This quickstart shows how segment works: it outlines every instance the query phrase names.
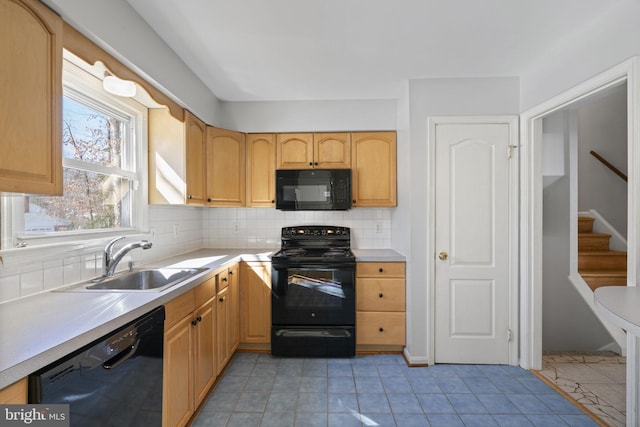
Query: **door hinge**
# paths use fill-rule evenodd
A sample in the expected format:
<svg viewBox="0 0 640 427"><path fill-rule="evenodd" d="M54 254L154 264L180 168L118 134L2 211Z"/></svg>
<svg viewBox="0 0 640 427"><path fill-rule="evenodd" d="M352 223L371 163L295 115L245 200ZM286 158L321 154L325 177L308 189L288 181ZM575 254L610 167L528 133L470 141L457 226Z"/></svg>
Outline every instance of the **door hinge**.
<svg viewBox="0 0 640 427"><path fill-rule="evenodd" d="M506 341L509 342L511 342L513 338L513 333L511 329L507 329L506 337Z"/></svg>
<svg viewBox="0 0 640 427"><path fill-rule="evenodd" d="M507 155L508 159L511 159L513 156L513 150L519 148L519 145L509 145Z"/></svg>

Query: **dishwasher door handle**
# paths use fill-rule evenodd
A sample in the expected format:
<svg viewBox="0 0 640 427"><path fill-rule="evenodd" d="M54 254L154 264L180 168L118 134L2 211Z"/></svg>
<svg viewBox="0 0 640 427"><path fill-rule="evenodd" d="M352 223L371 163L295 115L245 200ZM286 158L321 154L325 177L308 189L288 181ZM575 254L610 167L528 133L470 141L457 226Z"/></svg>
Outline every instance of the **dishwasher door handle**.
<svg viewBox="0 0 640 427"><path fill-rule="evenodd" d="M102 368L109 370L117 368L119 366L134 355L136 352L140 342L140 339L137 339L135 343L130 347L128 351L124 351L116 355L102 364ZM113 361L115 363L109 363Z"/></svg>

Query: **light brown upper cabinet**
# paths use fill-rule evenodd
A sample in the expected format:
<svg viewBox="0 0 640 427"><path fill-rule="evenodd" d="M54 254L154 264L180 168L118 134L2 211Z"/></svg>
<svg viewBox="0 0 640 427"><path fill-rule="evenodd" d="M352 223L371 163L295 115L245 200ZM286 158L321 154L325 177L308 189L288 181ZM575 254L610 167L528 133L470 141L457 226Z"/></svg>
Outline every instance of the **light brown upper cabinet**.
<svg viewBox="0 0 640 427"><path fill-rule="evenodd" d="M275 181L276 159L276 134L247 134L246 139L247 158L246 165L246 205L252 207L271 207L275 206Z"/></svg>
<svg viewBox="0 0 640 427"><path fill-rule="evenodd" d="M173 204L184 205L186 198L186 134L184 122L173 117L167 108L157 108L148 110L148 147L149 155L148 159L149 189L149 204Z"/></svg>
<svg viewBox="0 0 640 427"><path fill-rule="evenodd" d="M2 0L0 4L0 55L3 59L0 69L0 90L2 98L0 106L0 191L45 194L62 194L62 45L63 22L61 18L37 0Z"/></svg>
<svg viewBox="0 0 640 427"><path fill-rule="evenodd" d="M352 140L352 194L354 207L390 207L397 206L396 173L396 132L355 132L351 134Z"/></svg>
<svg viewBox="0 0 640 427"><path fill-rule="evenodd" d="M188 111L185 110L185 119L184 123L185 131L186 157L186 203L202 205L206 204L206 133L207 126L199 119Z"/></svg>
<svg viewBox="0 0 640 427"><path fill-rule="evenodd" d="M313 133L292 133L290 134L277 134L277 169L304 169L313 167Z"/></svg>
<svg viewBox="0 0 640 427"><path fill-rule="evenodd" d="M294 133L290 134L277 134L277 169L297 169L320 168L324 169L339 168L351 168L351 145L349 133Z"/></svg>
<svg viewBox="0 0 640 427"><path fill-rule="evenodd" d="M314 145L314 167L326 169L347 169L351 168L351 137L350 133L314 133L313 137Z"/></svg>
<svg viewBox="0 0 640 427"><path fill-rule="evenodd" d="M208 126L207 131L206 158L206 182L207 204L211 206L244 206L245 194L245 134L224 129Z"/></svg>

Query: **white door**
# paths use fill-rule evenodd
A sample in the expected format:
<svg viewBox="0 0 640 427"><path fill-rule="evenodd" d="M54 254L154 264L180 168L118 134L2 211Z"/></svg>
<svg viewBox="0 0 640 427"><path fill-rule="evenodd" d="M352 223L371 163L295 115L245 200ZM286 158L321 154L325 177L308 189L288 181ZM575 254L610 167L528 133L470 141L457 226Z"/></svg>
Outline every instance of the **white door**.
<svg viewBox="0 0 640 427"><path fill-rule="evenodd" d="M477 363L508 364L510 360L510 305L512 288L510 269L516 257L517 246L510 248L512 225L512 188L510 168L515 162L511 145L515 146L515 122L463 123L434 123L435 159L435 343L435 363Z"/></svg>

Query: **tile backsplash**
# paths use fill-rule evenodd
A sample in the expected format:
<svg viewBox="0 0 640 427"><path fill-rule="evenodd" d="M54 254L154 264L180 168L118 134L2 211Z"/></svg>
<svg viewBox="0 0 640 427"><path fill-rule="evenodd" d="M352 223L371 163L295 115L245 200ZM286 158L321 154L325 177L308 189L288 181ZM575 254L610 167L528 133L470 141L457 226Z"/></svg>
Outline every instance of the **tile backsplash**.
<svg viewBox="0 0 640 427"><path fill-rule="evenodd" d="M135 250L130 253L130 260L137 264L150 262L202 248L278 248L280 244L280 229L285 226L310 224L343 226L350 227L352 232L352 247L364 249L387 248L391 246L391 208L360 208L347 211L280 211L270 208L208 208L177 206L149 206L149 234L147 238L154 244L150 250ZM8 256L0 266L0 303L95 277L101 274L103 269L102 247L103 243L63 252L56 250L39 253L36 260L32 257L25 257L20 261ZM121 264L125 269L129 259L124 259Z"/></svg>

